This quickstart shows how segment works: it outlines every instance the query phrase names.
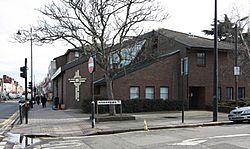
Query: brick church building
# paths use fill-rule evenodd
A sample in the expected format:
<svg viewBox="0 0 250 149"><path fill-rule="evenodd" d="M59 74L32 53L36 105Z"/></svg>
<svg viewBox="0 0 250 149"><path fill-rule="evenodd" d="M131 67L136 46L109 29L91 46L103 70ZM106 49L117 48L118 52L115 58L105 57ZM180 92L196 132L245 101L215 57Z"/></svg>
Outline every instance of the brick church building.
<svg viewBox="0 0 250 149"><path fill-rule="evenodd" d="M134 99L165 100L181 100L183 99L187 101L190 109L202 109L212 104L213 98L213 51L214 45L213 40L192 35L165 29L149 32L141 36L137 43L129 47L136 47L135 57L131 61L127 61L123 63L125 69L114 75L113 86L113 91L115 99L127 100ZM81 50L75 49L69 49L64 55L54 58L56 64L57 70L52 77L54 96L58 96L61 102L65 104L66 108L80 108L82 100L91 99L91 75L88 71L88 57L83 55ZM233 50L233 46L227 43L218 42L219 56L219 100L234 100L235 84ZM106 92L106 83L103 77L103 72L101 68L97 66L96 68L94 84L95 90L95 99L107 99ZM238 91L238 97L243 98L250 97L250 85L245 73L239 76ZM247 72L242 68L241 72Z"/></svg>

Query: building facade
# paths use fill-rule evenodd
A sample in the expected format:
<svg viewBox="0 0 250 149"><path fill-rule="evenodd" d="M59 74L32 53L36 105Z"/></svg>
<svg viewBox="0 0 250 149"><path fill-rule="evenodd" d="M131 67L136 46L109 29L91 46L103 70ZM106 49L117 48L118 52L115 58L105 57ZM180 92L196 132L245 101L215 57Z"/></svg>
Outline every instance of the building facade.
<svg viewBox="0 0 250 149"><path fill-rule="evenodd" d="M165 100L186 100L190 109L203 109L207 106L211 106L213 99L213 40L208 39L165 29L159 29L145 34L137 39L137 43L132 49L137 50L134 54L134 58L119 65L112 63L113 67L122 68L118 73L114 74L113 81L113 91L115 99L128 100L132 99ZM80 102L91 98L91 75L88 71L88 57L82 55L78 57L74 50L68 50L65 54L55 59L57 66L57 70L52 77L54 96L58 96L61 101L65 104L66 108L81 108ZM219 42L219 100L233 100L235 91L234 60L232 55L233 51L233 46L227 43ZM96 68L94 84L95 88L95 99L107 99L106 90L106 82L103 76L103 71L98 65ZM245 98L250 97L250 87L247 75L240 75L238 86L238 98ZM243 68L241 71L247 72Z"/></svg>

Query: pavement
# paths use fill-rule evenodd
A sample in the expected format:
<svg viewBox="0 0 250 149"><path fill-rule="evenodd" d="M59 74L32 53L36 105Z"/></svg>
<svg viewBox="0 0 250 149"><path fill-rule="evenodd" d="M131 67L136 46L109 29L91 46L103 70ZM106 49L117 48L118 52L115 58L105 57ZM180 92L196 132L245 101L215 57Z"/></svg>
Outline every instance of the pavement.
<svg viewBox="0 0 250 149"><path fill-rule="evenodd" d="M164 111L156 112L134 113L129 113L137 118L136 120L122 121L116 121L100 122L96 123L94 128L92 128L92 123L90 119L90 114L85 114L80 111L75 109L57 110L52 110L52 106L49 102L46 108L42 108L42 106L35 104L33 108L29 111L28 118L28 124L25 124L25 119L21 125L19 120L16 120L14 126L5 133L5 137L2 141L2 143L0 139L0 149L7 148L3 146L8 143L11 139L10 137L14 135L24 136L31 137L64 137L79 136L96 135L116 133L126 132L133 131L144 131L146 127L150 130L159 129L179 128L188 127L209 126L226 124L230 124L233 122L228 121L227 114L225 113L218 113L218 122L213 122L213 111L184 111L184 123L182 123L182 115L181 111ZM19 119L18 114L16 113L13 119ZM17 142L11 142L16 144Z"/></svg>

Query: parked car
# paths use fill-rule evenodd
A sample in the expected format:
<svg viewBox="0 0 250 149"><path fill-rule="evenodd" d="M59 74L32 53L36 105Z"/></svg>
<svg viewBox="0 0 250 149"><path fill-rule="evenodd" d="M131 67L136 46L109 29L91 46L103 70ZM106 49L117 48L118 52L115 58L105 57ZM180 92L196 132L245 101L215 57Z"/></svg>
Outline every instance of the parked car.
<svg viewBox="0 0 250 149"><path fill-rule="evenodd" d="M21 97L19 99L19 103L24 103L25 101L25 95L21 95ZM28 101L30 101L31 97L31 95L32 94L28 93L27 98Z"/></svg>
<svg viewBox="0 0 250 149"><path fill-rule="evenodd" d="M230 121L237 122L250 121L250 105L247 106L238 108L239 107L237 107L229 113L228 117Z"/></svg>
<svg viewBox="0 0 250 149"><path fill-rule="evenodd" d="M9 93L8 95L10 99L16 99L17 98L17 94L15 93Z"/></svg>

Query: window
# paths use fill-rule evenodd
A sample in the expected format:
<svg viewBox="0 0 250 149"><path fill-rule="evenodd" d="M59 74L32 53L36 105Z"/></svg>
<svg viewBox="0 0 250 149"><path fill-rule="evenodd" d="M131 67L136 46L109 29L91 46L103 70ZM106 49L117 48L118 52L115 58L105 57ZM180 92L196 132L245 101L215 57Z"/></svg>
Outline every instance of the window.
<svg viewBox="0 0 250 149"><path fill-rule="evenodd" d="M138 99L139 97L139 87L130 87L130 99Z"/></svg>
<svg viewBox="0 0 250 149"><path fill-rule="evenodd" d="M154 87L146 87L145 96L146 99L154 99Z"/></svg>
<svg viewBox="0 0 250 149"><path fill-rule="evenodd" d="M186 58L182 58L181 61L181 74L184 75L188 75L188 57L184 57Z"/></svg>
<svg viewBox="0 0 250 149"><path fill-rule="evenodd" d="M79 52L75 52L75 58L78 58L79 56Z"/></svg>
<svg viewBox="0 0 250 149"><path fill-rule="evenodd" d="M245 87L239 87L238 90L238 98L240 99L245 98Z"/></svg>
<svg viewBox="0 0 250 149"><path fill-rule="evenodd" d="M128 65L136 58L138 53L142 50L146 41L147 40L141 40L143 41L134 42L136 43L127 46L121 49L117 49L117 51L114 51L114 52L110 54L110 65L117 65L119 69L120 68L124 68L123 67Z"/></svg>
<svg viewBox="0 0 250 149"><path fill-rule="evenodd" d="M218 90L218 101L221 101L221 87L219 87Z"/></svg>
<svg viewBox="0 0 250 149"><path fill-rule="evenodd" d="M206 58L206 56L204 52L198 52L197 55L197 65L205 66L206 62L205 64Z"/></svg>
<svg viewBox="0 0 250 149"><path fill-rule="evenodd" d="M228 100L232 100L233 98L233 88L231 87L227 87L226 90L226 99Z"/></svg>
<svg viewBox="0 0 250 149"><path fill-rule="evenodd" d="M160 87L160 99L165 100L169 99L169 88L167 87Z"/></svg>

